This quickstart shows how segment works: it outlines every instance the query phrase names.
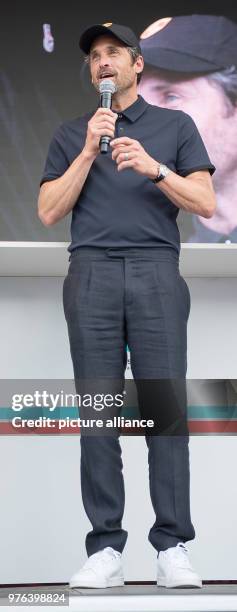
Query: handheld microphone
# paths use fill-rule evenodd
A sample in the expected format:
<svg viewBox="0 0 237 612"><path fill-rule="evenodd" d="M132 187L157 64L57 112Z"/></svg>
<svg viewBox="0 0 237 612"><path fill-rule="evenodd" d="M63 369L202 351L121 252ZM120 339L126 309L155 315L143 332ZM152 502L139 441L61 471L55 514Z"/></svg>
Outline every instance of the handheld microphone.
<svg viewBox="0 0 237 612"><path fill-rule="evenodd" d="M108 108L111 109L112 105L112 95L116 92L117 88L113 81L109 79L104 79L104 80L100 82L99 88L100 96L100 106L104 108ZM108 151L109 145L111 139L110 136L101 136L100 143L100 152L105 155Z"/></svg>

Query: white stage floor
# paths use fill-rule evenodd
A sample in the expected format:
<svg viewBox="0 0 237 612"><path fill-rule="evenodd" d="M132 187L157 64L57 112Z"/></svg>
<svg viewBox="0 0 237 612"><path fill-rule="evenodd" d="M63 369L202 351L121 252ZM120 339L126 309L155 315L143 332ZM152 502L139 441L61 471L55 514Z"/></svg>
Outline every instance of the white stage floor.
<svg viewBox="0 0 237 612"><path fill-rule="evenodd" d="M98 589L71 589L66 585L41 586L13 587L8 586L0 587L0 609L6 610L8 607L19 612L29 612L29 608L38 612L42 609L46 612L52 612L53 609L61 612L68 609L74 612L171 612L237 612L237 584L223 585L203 585L203 589L167 589L151 585L126 585L120 588ZM55 602L50 605L33 605L29 603L25 606L23 600L16 605L9 603L8 594L15 594L56 594L60 591L70 598L63 604L59 605Z"/></svg>

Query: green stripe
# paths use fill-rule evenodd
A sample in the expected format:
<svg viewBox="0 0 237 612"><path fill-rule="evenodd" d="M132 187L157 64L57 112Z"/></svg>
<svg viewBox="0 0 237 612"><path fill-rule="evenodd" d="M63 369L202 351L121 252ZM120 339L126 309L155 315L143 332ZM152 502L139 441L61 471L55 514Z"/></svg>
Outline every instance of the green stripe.
<svg viewBox="0 0 237 612"><path fill-rule="evenodd" d="M0 408L0 421L11 421L15 417L19 417L26 419L36 419L42 416L56 420L68 418L73 419L80 417L80 411L78 407L61 407L51 411L47 408L33 407L25 408L19 411L15 411L11 408ZM237 405L229 406L196 406L192 405L188 407L188 419L195 420L201 419L204 420L233 420L237 419ZM129 406L122 409L120 414L126 418L134 417L132 418L139 417L139 410L137 406ZM103 414L103 410L101 411L95 411L95 415L98 419ZM150 418L148 414L146 418Z"/></svg>

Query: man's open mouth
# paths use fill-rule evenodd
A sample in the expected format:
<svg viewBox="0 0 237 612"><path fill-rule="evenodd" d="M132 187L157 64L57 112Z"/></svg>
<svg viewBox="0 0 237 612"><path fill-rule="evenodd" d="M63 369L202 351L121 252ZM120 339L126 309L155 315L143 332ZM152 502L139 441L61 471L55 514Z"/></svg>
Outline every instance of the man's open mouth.
<svg viewBox="0 0 237 612"><path fill-rule="evenodd" d="M100 81L101 80L105 78L111 78L115 76L114 74L108 73L104 73L104 74L99 76Z"/></svg>

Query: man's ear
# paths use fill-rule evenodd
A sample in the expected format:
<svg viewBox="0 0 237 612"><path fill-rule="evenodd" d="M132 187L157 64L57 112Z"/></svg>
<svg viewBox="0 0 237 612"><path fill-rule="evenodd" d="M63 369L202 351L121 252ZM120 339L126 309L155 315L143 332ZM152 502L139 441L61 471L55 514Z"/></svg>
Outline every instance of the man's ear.
<svg viewBox="0 0 237 612"><path fill-rule="evenodd" d="M141 70L138 72L137 73L137 74L141 73L144 69L144 61L143 56L139 56L137 59L138 61L138 59L142 60L138 63L140 63Z"/></svg>

